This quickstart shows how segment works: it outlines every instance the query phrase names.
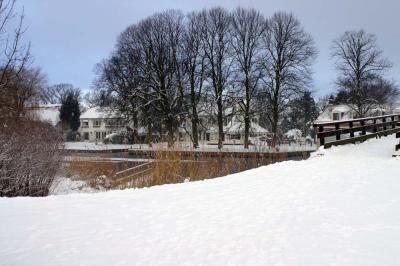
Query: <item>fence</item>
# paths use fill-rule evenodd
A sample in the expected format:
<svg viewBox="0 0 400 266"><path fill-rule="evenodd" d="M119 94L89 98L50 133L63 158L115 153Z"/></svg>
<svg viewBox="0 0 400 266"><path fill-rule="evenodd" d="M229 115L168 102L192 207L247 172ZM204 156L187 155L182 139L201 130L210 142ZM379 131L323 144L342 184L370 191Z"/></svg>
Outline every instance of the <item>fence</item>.
<svg viewBox="0 0 400 266"><path fill-rule="evenodd" d="M316 132L316 136L319 141L320 145L322 145L326 148L330 148L332 146L342 145L351 143L362 142L368 139L383 136L400 132L400 114L391 114L393 115L388 115L355 119L350 120L319 123L314 123L314 128ZM330 140L329 137L335 137ZM355 134L358 133L358 136Z"/></svg>

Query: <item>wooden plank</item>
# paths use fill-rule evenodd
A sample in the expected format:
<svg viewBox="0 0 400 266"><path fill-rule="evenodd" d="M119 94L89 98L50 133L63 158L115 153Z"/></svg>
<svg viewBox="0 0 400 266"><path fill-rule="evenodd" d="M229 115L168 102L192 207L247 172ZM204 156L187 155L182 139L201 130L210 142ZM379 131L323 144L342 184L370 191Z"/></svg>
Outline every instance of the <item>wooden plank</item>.
<svg viewBox="0 0 400 266"><path fill-rule="evenodd" d="M391 114L389 115L379 116L363 118L358 119L344 120L340 120L329 122L315 123L314 126L333 126L338 123L343 124L347 124L351 122L358 122L372 120L377 119L381 119L391 117L397 117L399 121L400 119L400 114Z"/></svg>
<svg viewBox="0 0 400 266"><path fill-rule="evenodd" d="M327 148L329 148L333 146L336 146L348 144L365 141L365 140L377 137L382 136L393 134L399 132L400 132L400 128L394 128L396 129L391 129L384 131L379 132L366 135L364 135L352 138L335 141L327 143L325 143L324 147Z"/></svg>
<svg viewBox="0 0 400 266"><path fill-rule="evenodd" d="M367 124L364 126L359 126L346 128L334 129L327 131L321 132L317 132L318 137L321 137L319 136L324 135L326 137L332 136L336 136L338 134L336 133L345 134L350 134L355 132L359 132L363 130L365 127L365 130L370 130L375 132L379 131L376 129L381 128L383 128L383 126L393 125L393 122L391 121L388 122L375 124ZM399 125L400 127L400 122Z"/></svg>

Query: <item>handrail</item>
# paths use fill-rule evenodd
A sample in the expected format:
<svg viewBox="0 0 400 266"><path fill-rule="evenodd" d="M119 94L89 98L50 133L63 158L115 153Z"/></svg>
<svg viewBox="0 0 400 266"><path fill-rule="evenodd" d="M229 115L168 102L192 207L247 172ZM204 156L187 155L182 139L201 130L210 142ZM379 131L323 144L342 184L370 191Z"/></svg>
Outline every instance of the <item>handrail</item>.
<svg viewBox="0 0 400 266"><path fill-rule="evenodd" d="M346 120L340 120L325 122L320 122L314 123L314 126L318 125L318 126L322 125L323 126L330 125L334 125L338 123L342 123L359 122L363 121L379 119L386 118L394 116L400 116L400 114L390 114L388 115L378 116L362 118Z"/></svg>
<svg viewBox="0 0 400 266"><path fill-rule="evenodd" d="M115 174L116 177L119 178L117 177L126 173L130 174L131 173L133 172L133 174L139 170L137 169L147 168L151 168L151 167L153 163L154 162L147 162L149 163L141 164L137 166L120 171L116 173Z"/></svg>
<svg viewBox="0 0 400 266"><path fill-rule="evenodd" d="M400 114L389 114L391 115L378 116L356 119L340 121L341 120L321 123L314 123L314 128L316 132L316 136L319 140L320 144L328 148L334 145L341 145L365 140L371 138L400 132ZM325 137L336 136L335 140L325 143ZM340 138L342 134L350 134L350 138L344 139ZM360 136L355 136L355 132L361 132ZM387 121L387 118L391 118L391 121ZM328 126L334 126L334 128L330 127L327 129ZM367 122L371 120L371 123Z"/></svg>

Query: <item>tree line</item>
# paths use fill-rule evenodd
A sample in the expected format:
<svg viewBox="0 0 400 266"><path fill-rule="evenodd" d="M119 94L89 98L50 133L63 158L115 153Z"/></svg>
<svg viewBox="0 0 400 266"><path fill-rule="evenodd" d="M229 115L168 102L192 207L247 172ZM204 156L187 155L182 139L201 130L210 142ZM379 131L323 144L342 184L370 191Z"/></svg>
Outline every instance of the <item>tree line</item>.
<svg viewBox="0 0 400 266"><path fill-rule="evenodd" d="M115 108L131 120L136 128L137 124L146 125L150 143L153 126L157 127L161 133L165 129L169 146L173 146L176 129L187 118L190 122L190 134L194 148L199 146L198 134L200 125L199 113L207 111L215 118L218 126L218 147L222 148L224 136L224 110L230 105L237 106L236 114L243 118L244 130L244 147L248 149L251 123L253 116L260 116L263 126L268 127L273 135L273 145L285 126L292 125L302 129L304 135L311 134L310 126L319 114L310 90L312 79L311 67L317 54L312 36L304 30L299 20L292 13L278 12L267 18L254 9L238 8L231 12L219 7L184 14L177 9L154 14L129 27L119 35L115 49L110 56L97 65L98 75L96 82L97 91L93 95L98 104ZM367 115L369 111L396 98L399 92L395 83L385 78L385 74L392 64L382 56L382 52L376 44L376 37L361 30L348 32L333 42L331 50L338 74L337 82L338 95L344 96L340 102L347 104L361 117ZM299 106L308 106L305 112L298 112Z"/></svg>
<svg viewBox="0 0 400 266"><path fill-rule="evenodd" d="M218 129L218 147L222 148L224 136L224 111L228 104L239 106L237 111L243 119L245 136L244 146L248 149L251 121L254 116L262 113L271 129L275 141L278 136L280 122L289 102L309 89L311 81L311 66L317 52L312 37L303 28L299 20L291 13L278 12L266 19L261 13L253 9L238 8L233 12L217 7L187 14L175 10L171 10L155 14L129 27L121 33L117 41L116 47L111 56L98 65L98 78L96 84L101 90L97 92L101 103L111 106L127 116L137 125L141 122L147 126L150 140L153 125L161 125L161 130L165 129L169 146L173 146L175 133L182 120L189 119L193 146L198 147L199 112L206 110L215 114Z"/></svg>

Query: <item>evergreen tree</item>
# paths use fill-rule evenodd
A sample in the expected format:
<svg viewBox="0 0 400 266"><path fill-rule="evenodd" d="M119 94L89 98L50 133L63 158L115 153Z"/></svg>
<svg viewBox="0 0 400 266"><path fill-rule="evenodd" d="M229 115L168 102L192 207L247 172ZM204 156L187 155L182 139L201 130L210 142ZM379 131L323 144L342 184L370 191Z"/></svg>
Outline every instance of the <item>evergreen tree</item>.
<svg viewBox="0 0 400 266"><path fill-rule="evenodd" d="M283 127L287 129L287 130L296 128L302 131L303 136L313 135L312 125L315 120L318 116L318 111L317 106L311 92L306 90L300 97L296 98L291 102L290 106L290 110L285 118L283 122Z"/></svg>
<svg viewBox="0 0 400 266"><path fill-rule="evenodd" d="M72 91L71 91L66 94L66 95L62 100L62 104L60 110L60 119L63 125L68 125L71 130L76 132L80 125L80 116L81 114L79 104L79 94Z"/></svg>

